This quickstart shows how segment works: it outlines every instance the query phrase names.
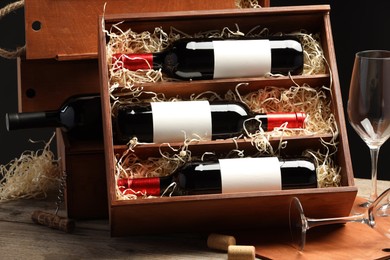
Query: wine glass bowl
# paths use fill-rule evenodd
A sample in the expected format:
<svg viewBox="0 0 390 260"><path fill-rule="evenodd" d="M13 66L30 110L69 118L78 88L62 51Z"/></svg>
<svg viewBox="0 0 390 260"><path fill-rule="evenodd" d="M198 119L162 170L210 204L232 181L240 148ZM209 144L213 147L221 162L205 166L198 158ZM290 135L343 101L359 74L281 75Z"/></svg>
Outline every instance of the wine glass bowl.
<svg viewBox="0 0 390 260"><path fill-rule="evenodd" d="M351 222L355 222L365 224L386 237L390 239L390 201L389 203L390 188L379 195L376 200L372 202L368 208L365 208L365 211L359 214L341 217L329 218L310 218L306 216L299 198L293 197L290 202L289 215L290 231L293 245L302 252L306 243L306 234L309 229L316 226Z"/></svg>
<svg viewBox="0 0 390 260"><path fill-rule="evenodd" d="M371 163L371 179L372 183L370 196L367 202L362 206L367 206L377 198L377 189L376 185L377 179L377 166L379 151L381 146L390 136L390 51L384 50L368 50L356 53L354 63L351 79L348 100L347 110L349 122L352 127L367 145L370 149Z"/></svg>

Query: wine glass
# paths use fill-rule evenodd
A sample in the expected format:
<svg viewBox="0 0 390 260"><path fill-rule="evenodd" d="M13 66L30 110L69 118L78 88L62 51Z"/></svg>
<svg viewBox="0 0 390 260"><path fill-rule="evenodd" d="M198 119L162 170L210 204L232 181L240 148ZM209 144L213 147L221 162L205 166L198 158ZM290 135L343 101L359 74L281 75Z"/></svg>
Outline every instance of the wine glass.
<svg viewBox="0 0 390 260"><path fill-rule="evenodd" d="M348 101L347 109L349 121L352 127L368 146L370 150L371 162L371 191L368 200L359 206L366 207L377 198L377 165L379 152L381 145L390 137L390 51L384 50L367 50L356 53L351 78Z"/></svg>
<svg viewBox="0 0 390 260"><path fill-rule="evenodd" d="M301 202L297 197L293 197L290 203L289 214L290 230L293 244L302 252L306 243L306 234L309 229L316 226L341 223L354 222L365 224L377 231L388 238L390 238L390 205L389 200L390 188L382 193L375 201L371 203L369 207L365 208L365 212L359 214L342 217L330 218L310 218L305 216Z"/></svg>

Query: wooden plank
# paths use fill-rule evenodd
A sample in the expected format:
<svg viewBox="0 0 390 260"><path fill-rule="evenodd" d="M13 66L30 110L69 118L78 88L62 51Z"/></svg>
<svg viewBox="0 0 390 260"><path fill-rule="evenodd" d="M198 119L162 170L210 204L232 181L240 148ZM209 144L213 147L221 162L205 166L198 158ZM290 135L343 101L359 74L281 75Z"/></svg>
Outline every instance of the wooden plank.
<svg viewBox="0 0 390 260"><path fill-rule="evenodd" d="M26 55L27 59L38 59L55 58L67 60L72 59L97 58L97 42L98 15L104 14L113 14L139 12L156 12L209 9L208 10L236 8L235 4L235 0L217 0L209 1L187 0L146 0L94 0L72 1L32 0L25 0L25 7L26 49Z"/></svg>
<svg viewBox="0 0 390 260"><path fill-rule="evenodd" d="M59 109L66 99L74 95L99 93L99 72L97 59L80 60L62 61L58 61L53 59L39 60L27 60L23 58L18 58L18 103L20 112L29 112L51 110Z"/></svg>
<svg viewBox="0 0 390 260"><path fill-rule="evenodd" d="M114 238L110 237L108 224L107 220L91 221L76 221L75 233L69 234L42 226L33 224L30 218L31 211L40 210L52 212L56 194L52 192L46 200L27 200L23 199L0 203L0 241L1 249L0 254L2 259L134 259L227 259L227 252L210 250L206 245L207 234L198 232L192 233L167 233L159 235L143 235ZM270 230L254 230L250 233L226 233L235 236L238 245L255 245L257 256L261 259L373 259L386 256L390 254L381 250L388 247L390 241L362 223L349 223L345 225L334 225L314 228L308 231L307 246L302 253L291 246L288 230L284 229ZM370 187L370 180L359 180L359 189L363 190ZM389 186L389 181L382 181L383 186ZM65 214L64 210L60 210L60 215ZM246 221L238 219L237 221Z"/></svg>

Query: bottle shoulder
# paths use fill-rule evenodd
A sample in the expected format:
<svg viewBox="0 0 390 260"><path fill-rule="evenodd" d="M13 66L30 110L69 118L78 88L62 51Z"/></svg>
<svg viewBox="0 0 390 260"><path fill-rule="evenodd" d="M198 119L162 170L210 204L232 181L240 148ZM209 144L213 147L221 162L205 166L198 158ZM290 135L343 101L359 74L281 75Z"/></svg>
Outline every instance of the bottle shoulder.
<svg viewBox="0 0 390 260"><path fill-rule="evenodd" d="M84 105L89 103L90 104L100 105L101 99L100 100L100 95L96 94L91 94L93 95L87 94L83 95L77 95L69 97L69 98L63 103L62 108L69 106L79 106Z"/></svg>
<svg viewBox="0 0 390 260"><path fill-rule="evenodd" d="M215 113L223 113L236 114L242 116L250 116L252 113L248 106L245 104L241 102L235 101L228 101L230 102L222 101L212 101L214 102L210 102L210 110L212 114Z"/></svg>

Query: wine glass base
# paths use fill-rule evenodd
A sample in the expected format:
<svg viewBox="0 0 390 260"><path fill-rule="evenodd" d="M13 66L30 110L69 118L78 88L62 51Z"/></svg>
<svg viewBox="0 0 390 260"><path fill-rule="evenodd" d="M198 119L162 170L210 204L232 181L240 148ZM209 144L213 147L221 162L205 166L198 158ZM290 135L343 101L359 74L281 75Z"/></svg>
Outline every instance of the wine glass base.
<svg viewBox="0 0 390 260"><path fill-rule="evenodd" d="M289 215L290 232L292 241L292 245L300 251L303 251L306 241L307 221L307 220L304 214L302 205L298 198L297 197L293 197L290 202Z"/></svg>
<svg viewBox="0 0 390 260"><path fill-rule="evenodd" d="M390 206L389 202L388 202L384 204L379 207L376 213L378 215L376 216L385 217L389 217L390 215ZM388 236L387 234L386 236Z"/></svg>

